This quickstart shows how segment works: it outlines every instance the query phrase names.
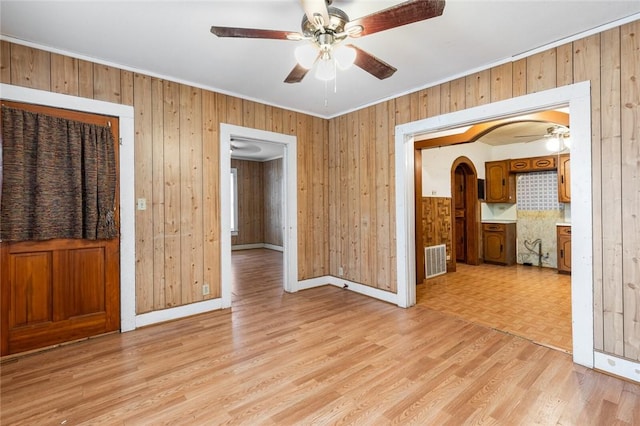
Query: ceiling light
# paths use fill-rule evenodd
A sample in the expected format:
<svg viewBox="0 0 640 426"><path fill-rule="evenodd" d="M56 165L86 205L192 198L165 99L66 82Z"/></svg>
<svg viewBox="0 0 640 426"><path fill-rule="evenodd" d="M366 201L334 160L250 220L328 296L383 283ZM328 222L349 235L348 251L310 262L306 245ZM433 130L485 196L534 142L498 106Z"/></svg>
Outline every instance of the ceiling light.
<svg viewBox="0 0 640 426"><path fill-rule="evenodd" d="M351 47L340 45L333 50L333 56L335 59L337 66L342 69L346 69L350 67L354 62L356 58L357 53L355 49Z"/></svg>
<svg viewBox="0 0 640 426"><path fill-rule="evenodd" d="M294 53L297 61L301 66L307 69L311 68L315 62L319 54L318 50L314 45L309 43L306 43L297 47Z"/></svg>
<svg viewBox="0 0 640 426"><path fill-rule="evenodd" d="M564 148L562 144L562 142L559 137L555 136L553 137L549 137L547 140L546 145L545 145L547 150L551 152L559 152Z"/></svg>
<svg viewBox="0 0 640 426"><path fill-rule="evenodd" d="M315 77L323 81L329 81L334 79L336 75L336 71L335 62L331 57L327 58L323 57L317 63Z"/></svg>

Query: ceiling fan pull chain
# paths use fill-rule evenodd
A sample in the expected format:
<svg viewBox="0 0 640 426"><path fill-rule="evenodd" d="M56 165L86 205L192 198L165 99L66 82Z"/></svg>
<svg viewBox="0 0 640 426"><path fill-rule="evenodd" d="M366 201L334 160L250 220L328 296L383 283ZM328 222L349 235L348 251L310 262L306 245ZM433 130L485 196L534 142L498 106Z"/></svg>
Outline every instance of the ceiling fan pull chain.
<svg viewBox="0 0 640 426"><path fill-rule="evenodd" d="M324 107L327 108L328 108L328 84L329 84L328 80L326 80L324 81L325 85L325 90L324 103Z"/></svg>

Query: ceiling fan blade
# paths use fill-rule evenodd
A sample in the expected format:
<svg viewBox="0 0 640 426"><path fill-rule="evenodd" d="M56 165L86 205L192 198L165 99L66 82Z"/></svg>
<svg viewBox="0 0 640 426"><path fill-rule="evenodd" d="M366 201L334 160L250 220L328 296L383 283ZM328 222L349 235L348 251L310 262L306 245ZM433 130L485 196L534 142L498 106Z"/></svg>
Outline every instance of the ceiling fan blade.
<svg viewBox="0 0 640 426"><path fill-rule="evenodd" d="M211 33L219 37L251 38L253 38L287 40L300 40L302 36L298 33L294 32L273 30L246 28L223 27L215 26L211 26Z"/></svg>
<svg viewBox="0 0 640 426"><path fill-rule="evenodd" d="M310 23L315 23L314 15L320 15L323 20L323 25L329 25L330 19L328 12L327 4L326 0L300 0L303 9Z"/></svg>
<svg viewBox="0 0 640 426"><path fill-rule="evenodd" d="M346 31L355 26L362 26L362 32L353 34L354 38L383 31L408 24L440 16L443 12L445 4L445 0L412 0L400 4L351 21L345 27Z"/></svg>
<svg viewBox="0 0 640 426"><path fill-rule="evenodd" d="M302 81L302 80L308 72L309 70L305 68L298 64L296 64L296 65L285 79L284 82L287 83L298 83Z"/></svg>
<svg viewBox="0 0 640 426"><path fill-rule="evenodd" d="M390 65L369 53L351 44L346 45L356 50L357 54L354 64L364 70L381 80L385 79L393 75L397 70L396 68Z"/></svg>

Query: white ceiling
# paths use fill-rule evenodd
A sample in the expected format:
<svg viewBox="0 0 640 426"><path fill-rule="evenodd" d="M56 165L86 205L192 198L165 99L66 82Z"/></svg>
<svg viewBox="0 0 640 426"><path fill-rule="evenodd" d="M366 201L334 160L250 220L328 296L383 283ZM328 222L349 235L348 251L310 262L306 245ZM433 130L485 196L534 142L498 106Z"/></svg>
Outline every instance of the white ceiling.
<svg viewBox="0 0 640 426"><path fill-rule="evenodd" d="M640 1L514 0L480 1L447 0L443 16L351 40L355 44L399 69L391 78L381 81L357 67L339 72L335 86L317 80L311 72L300 84L284 84L283 80L295 64L294 50L302 41L218 38L210 33L211 25L299 31L303 12L298 0L168 1L22 1L1 0L0 5L0 32L5 39L128 69L327 118L477 71L567 38L575 37L604 25L640 19ZM352 20L401 2L397 1L334 0L333 6L343 9Z"/></svg>

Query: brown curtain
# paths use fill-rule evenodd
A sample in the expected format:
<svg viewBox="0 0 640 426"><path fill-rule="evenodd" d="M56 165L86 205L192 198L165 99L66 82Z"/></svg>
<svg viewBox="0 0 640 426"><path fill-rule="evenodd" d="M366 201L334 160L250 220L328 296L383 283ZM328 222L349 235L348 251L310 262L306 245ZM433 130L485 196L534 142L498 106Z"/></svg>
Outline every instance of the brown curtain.
<svg viewBox="0 0 640 426"><path fill-rule="evenodd" d="M56 238L94 239L110 239L117 236L114 216L116 177L114 143L110 128L2 106L2 182L0 228L0 238L4 241L46 240Z"/></svg>

